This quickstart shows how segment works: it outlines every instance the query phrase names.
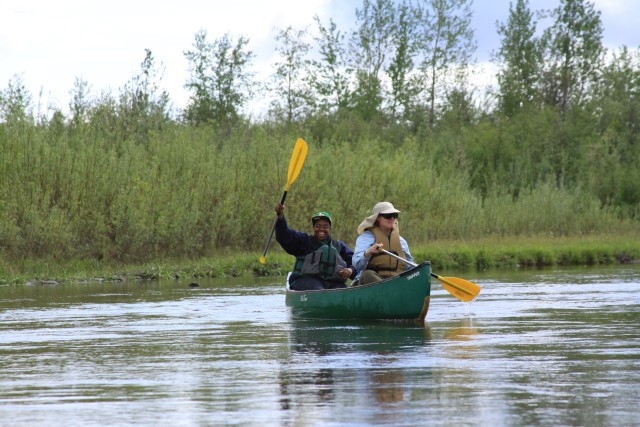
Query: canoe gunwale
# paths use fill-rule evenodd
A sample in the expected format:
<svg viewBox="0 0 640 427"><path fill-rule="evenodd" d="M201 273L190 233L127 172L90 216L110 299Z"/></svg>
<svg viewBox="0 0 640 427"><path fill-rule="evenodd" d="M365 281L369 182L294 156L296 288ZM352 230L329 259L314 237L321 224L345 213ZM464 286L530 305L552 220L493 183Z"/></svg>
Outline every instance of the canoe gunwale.
<svg viewBox="0 0 640 427"><path fill-rule="evenodd" d="M288 273L285 288L287 293L323 293L336 292L355 291L363 289L369 287L374 287L379 286L385 284L389 282L396 281L400 278L405 277L415 272L415 270L421 268L426 265L430 265L430 261L426 261L419 264L414 268L405 271L396 276L390 277L379 281L361 285L353 286L349 286L345 288L340 288L316 290L305 290L301 291L297 290L291 290L289 286L289 277L291 273Z"/></svg>

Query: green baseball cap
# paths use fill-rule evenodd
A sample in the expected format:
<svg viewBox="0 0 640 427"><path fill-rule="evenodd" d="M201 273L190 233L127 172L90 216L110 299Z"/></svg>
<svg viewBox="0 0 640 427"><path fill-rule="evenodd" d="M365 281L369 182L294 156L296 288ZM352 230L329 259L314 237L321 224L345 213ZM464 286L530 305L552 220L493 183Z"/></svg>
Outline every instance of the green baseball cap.
<svg viewBox="0 0 640 427"><path fill-rule="evenodd" d="M321 219L324 219L328 221L331 226L332 224L332 219L330 214L326 212L322 211L314 214L311 218L312 225L316 223L315 222Z"/></svg>

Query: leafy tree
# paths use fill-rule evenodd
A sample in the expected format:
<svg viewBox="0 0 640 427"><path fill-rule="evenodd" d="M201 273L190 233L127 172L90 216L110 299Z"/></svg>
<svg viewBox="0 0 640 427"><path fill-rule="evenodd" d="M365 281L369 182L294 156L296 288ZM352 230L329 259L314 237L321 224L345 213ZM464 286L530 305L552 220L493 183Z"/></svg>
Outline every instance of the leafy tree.
<svg viewBox="0 0 640 427"><path fill-rule="evenodd" d="M272 85L268 89L276 95L271 105L272 111L277 118L284 119L289 126L294 120L299 119L309 110L309 102L311 95L307 77L308 62L305 58L310 49L310 45L303 40L308 33L304 30L296 31L291 26L278 32L276 40L279 44L276 49L281 59L275 65L275 71L272 78Z"/></svg>
<svg viewBox="0 0 640 427"><path fill-rule="evenodd" d="M88 119L90 124L90 128L94 138L97 141L101 140L108 144L117 142L115 137L118 133L118 103L112 93L108 91L102 93L93 103L88 113Z"/></svg>
<svg viewBox="0 0 640 427"><path fill-rule="evenodd" d="M621 207L631 218L640 216L640 184L640 112L640 50L630 50L625 46L613 53L604 68L602 77L599 81L598 95L594 101L593 111L597 111L599 137L596 142L589 147L587 154L591 167L585 169L585 181L589 182L591 189L600 199L603 204L614 204Z"/></svg>
<svg viewBox="0 0 640 427"><path fill-rule="evenodd" d="M538 97L538 84L540 77L541 60L540 43L535 37L536 25L532 12L528 9L528 0L517 0L515 6L510 2L509 16L506 23L497 23L497 32L501 37L501 45L496 56L496 60L501 68L498 74L499 94L499 107L503 114L509 117L515 115L522 109L534 103Z"/></svg>
<svg viewBox="0 0 640 427"><path fill-rule="evenodd" d="M391 82L390 113L392 117L397 118L404 115L411 110L415 97L419 93L419 89L414 78L411 77L415 67L414 58L417 52L415 10L406 2L404 2L397 7L395 19L395 30L393 34L393 44L395 48L395 52L386 70L388 76Z"/></svg>
<svg viewBox="0 0 640 427"><path fill-rule="evenodd" d="M476 119L477 113L473 100L473 94L463 85L459 85L461 86L452 88L446 95L446 102L443 108L441 123L455 129L464 126L472 125Z"/></svg>
<svg viewBox="0 0 640 427"><path fill-rule="evenodd" d="M18 74L8 81L8 87L0 93L0 120L7 122L25 122L33 120L33 102L31 94L26 87L22 77Z"/></svg>
<svg viewBox="0 0 640 427"><path fill-rule="evenodd" d="M314 96L313 106L317 112L324 114L334 113L348 109L351 97L350 83L353 73L353 68L347 59L347 50L345 38L345 34L339 31L334 21L330 21L328 27L323 26L317 14L314 19L318 28L319 36L313 38L318 45L319 59L311 61L310 82Z"/></svg>
<svg viewBox="0 0 640 427"><path fill-rule="evenodd" d="M351 43L352 53L356 70L356 86L353 98L355 110L366 120L370 120L380 112L383 101L383 95L382 75L385 66L394 52L395 8L392 0L364 0L362 9L356 9L356 18L357 28L353 35Z"/></svg>
<svg viewBox="0 0 640 427"><path fill-rule="evenodd" d="M183 52L189 62L191 75L184 87L193 92L184 113L187 121L194 124L204 123L214 118L214 112L211 69L213 59L211 56L212 45L206 40L206 30L201 30L195 34L195 40L193 46L194 50Z"/></svg>
<svg viewBox="0 0 640 427"><path fill-rule="evenodd" d="M599 93L595 102L600 113L600 134L613 133L618 135L618 146L616 150L621 154L620 161L624 163L637 162L640 166L640 114L640 49L630 50L624 45L619 51L613 53L604 68L602 78L599 82Z"/></svg>
<svg viewBox="0 0 640 427"><path fill-rule="evenodd" d="M189 123L199 124L211 121L221 126L225 125L230 126L237 122L240 117L240 110L251 97L254 84L252 80L253 74L247 70L254 56L253 52L247 50L248 39L243 36L239 37L235 44L228 33L212 43L208 42L205 30L200 30L196 35L192 50L183 53L189 62L191 75L185 86L192 94L188 105L185 110L185 118Z"/></svg>
<svg viewBox="0 0 640 427"><path fill-rule="evenodd" d="M586 100L590 87L596 82L605 51L602 42L603 29L599 11L595 11L593 2L585 0L561 0L559 6L552 11L551 15L555 20L552 26L545 30L543 37L546 67L542 90L547 105L557 106L564 115L571 104L579 105Z"/></svg>
<svg viewBox="0 0 640 427"><path fill-rule="evenodd" d="M433 127L441 103L445 98L447 92L458 86L465 78L472 55L476 48L470 23L472 14L471 7L472 0L421 0L417 5L418 21L418 39L421 57L419 67L421 83L426 96L426 108L429 126Z"/></svg>
<svg viewBox="0 0 640 427"><path fill-rule="evenodd" d="M76 77L73 89L69 92L70 98L69 107L71 114L71 121L72 127L77 127L88 119L88 115L91 107L91 103L90 94L91 88L88 82L82 78Z"/></svg>
<svg viewBox="0 0 640 427"><path fill-rule="evenodd" d="M145 57L141 65L140 73L132 78L125 86L120 97L120 116L127 131L137 133L142 137L146 137L147 131L151 129L158 129L169 117L168 107L169 103L169 96L167 92L160 89L159 83L162 79L164 68L162 64L157 65L150 49L145 49Z"/></svg>

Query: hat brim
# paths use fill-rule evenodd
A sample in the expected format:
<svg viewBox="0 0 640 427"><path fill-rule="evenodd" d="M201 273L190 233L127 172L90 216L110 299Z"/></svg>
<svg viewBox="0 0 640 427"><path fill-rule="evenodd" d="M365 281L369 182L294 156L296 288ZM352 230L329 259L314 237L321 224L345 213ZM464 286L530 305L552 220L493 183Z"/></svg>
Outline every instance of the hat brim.
<svg viewBox="0 0 640 427"><path fill-rule="evenodd" d="M369 216L364 219L357 229L357 233L360 235L361 234L368 228L373 227L378 216L378 213Z"/></svg>
<svg viewBox="0 0 640 427"><path fill-rule="evenodd" d="M357 232L360 236L365 230L374 226L377 219L380 214L400 213L400 211L394 208L390 208L392 209L387 209L380 212L379 213L375 213L365 218L362 222L357 228Z"/></svg>

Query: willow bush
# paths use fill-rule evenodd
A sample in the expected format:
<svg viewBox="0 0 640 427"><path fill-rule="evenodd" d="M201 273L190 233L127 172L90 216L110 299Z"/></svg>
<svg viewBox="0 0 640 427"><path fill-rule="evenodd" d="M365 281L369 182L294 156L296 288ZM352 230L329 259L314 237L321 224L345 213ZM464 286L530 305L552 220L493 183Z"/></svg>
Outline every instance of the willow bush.
<svg viewBox="0 0 640 427"><path fill-rule="evenodd" d="M445 239L471 239L489 236L578 235L638 232L638 223L602 204L589 188L557 185L553 175L517 189L500 175L486 174L486 185L479 188L468 150L469 144L482 144L475 139L494 132L476 134L464 131L435 133L419 137L410 135L400 141L372 133L352 139L335 136L317 142L306 136L277 131L266 126L238 126L228 133L211 126L192 127L169 122L160 129L129 133L107 111L91 122L68 125L22 121L0 123L0 251L6 259L41 258L115 260L134 263L158 258L211 256L229 250L260 253L273 224L275 203L280 200L286 183L289 162L296 137L305 137L310 149L301 172L286 199L288 221L293 228L311 232L310 216L317 210L330 211L335 220L333 235L353 246L358 225L377 201L388 200L401 210L400 230L414 248ZM280 251L274 239L271 250Z"/></svg>

